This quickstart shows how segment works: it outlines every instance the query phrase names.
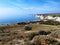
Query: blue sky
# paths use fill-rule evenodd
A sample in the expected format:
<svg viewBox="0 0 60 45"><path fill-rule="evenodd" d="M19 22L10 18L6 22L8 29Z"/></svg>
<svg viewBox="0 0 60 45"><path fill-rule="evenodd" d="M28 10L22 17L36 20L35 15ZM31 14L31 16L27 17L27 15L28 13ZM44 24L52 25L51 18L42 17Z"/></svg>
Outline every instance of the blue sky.
<svg viewBox="0 0 60 45"><path fill-rule="evenodd" d="M8 14L6 15L11 14L29 14L42 13L56 13L54 12L59 13L60 11L60 5L59 7L60 3L60 0L0 0L0 15L3 15Z"/></svg>
<svg viewBox="0 0 60 45"><path fill-rule="evenodd" d="M14 18L20 16L26 16L26 14L36 14L41 13L39 14L44 13L60 13L60 0L0 0L0 20L2 20L10 18Z"/></svg>

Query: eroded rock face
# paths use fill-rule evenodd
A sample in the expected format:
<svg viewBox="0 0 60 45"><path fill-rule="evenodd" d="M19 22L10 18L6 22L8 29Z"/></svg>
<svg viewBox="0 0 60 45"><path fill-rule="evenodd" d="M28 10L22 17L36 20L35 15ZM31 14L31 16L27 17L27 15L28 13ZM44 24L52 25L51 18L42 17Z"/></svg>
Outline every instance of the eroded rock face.
<svg viewBox="0 0 60 45"><path fill-rule="evenodd" d="M40 40L39 37L40 36L35 36L32 40L32 42L38 42Z"/></svg>
<svg viewBox="0 0 60 45"><path fill-rule="evenodd" d="M36 45L40 45L41 43L40 42L40 38L39 37L41 36L36 36L32 39L31 43L32 41L32 44Z"/></svg>
<svg viewBox="0 0 60 45"><path fill-rule="evenodd" d="M53 31L51 34L51 36L53 36L55 38L59 38L60 40L60 30L55 30L57 31Z"/></svg>
<svg viewBox="0 0 60 45"><path fill-rule="evenodd" d="M40 36L36 36L32 39L32 43L40 45L45 45L45 36L44 35L42 36L38 35Z"/></svg>
<svg viewBox="0 0 60 45"><path fill-rule="evenodd" d="M46 35L37 35L39 36L35 36L32 40L31 42L35 45L49 45L49 44L53 45L57 44L58 41L51 37L47 37Z"/></svg>
<svg viewBox="0 0 60 45"><path fill-rule="evenodd" d="M60 14L56 15L57 14L38 14L34 17L41 19L39 20L51 20L60 22Z"/></svg>

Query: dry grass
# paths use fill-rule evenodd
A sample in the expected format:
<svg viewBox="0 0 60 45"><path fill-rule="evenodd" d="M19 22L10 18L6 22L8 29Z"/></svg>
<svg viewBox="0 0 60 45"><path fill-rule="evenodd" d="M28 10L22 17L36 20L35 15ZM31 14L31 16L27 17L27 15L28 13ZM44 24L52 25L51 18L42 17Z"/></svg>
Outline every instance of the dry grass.
<svg viewBox="0 0 60 45"><path fill-rule="evenodd" d="M0 40L2 38L2 39L6 38L10 37L8 38L15 37L16 39L16 36L20 36L21 35L25 36L25 33L28 33L26 34L31 33L36 33L40 31L40 30L51 31L60 29L60 25L56 26L54 25L50 25L38 24L29 24L32 28L33 29L29 31L25 31L24 28L25 25L21 26L15 26L8 28L5 29L5 32L7 30L11 31L9 32L10 34L10 36L4 35L6 36L1 37L3 36L0 35ZM9 43L11 42L15 43L12 41L10 41L4 44L5 45L10 45L8 44L12 45ZM17 35L12 34L15 32L17 32ZM1 34L3 33L0 33Z"/></svg>
<svg viewBox="0 0 60 45"><path fill-rule="evenodd" d="M33 24L31 25L33 29L31 30L34 31L38 31L42 30L51 31L60 29L60 26L50 25L38 24Z"/></svg>

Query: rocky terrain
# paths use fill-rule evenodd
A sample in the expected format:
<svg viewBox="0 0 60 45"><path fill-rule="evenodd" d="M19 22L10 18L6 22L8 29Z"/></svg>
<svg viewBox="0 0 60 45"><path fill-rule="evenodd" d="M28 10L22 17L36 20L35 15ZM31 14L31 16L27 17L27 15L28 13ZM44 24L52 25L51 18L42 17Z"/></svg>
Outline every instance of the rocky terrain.
<svg viewBox="0 0 60 45"><path fill-rule="evenodd" d="M12 24L8 25L10 24L0 26L0 45L60 45L60 25L49 25L36 23L20 24L21 23L17 24L14 24L10 25Z"/></svg>

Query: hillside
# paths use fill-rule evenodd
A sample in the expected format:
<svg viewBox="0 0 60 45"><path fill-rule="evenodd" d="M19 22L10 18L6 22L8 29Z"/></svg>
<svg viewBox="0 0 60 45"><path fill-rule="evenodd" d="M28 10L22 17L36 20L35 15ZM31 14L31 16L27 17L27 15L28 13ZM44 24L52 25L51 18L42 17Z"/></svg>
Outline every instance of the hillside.
<svg viewBox="0 0 60 45"><path fill-rule="evenodd" d="M46 25L46 24L39 24L39 23L30 23L30 24L19 24L19 25L18 24L12 24L12 25L0 26L0 45L33 45L34 44L34 45L37 45L38 44L38 42L41 42L39 44L41 43L41 45L43 45L45 43L45 45L49 43L45 43L46 42L46 39L49 40L50 39L56 41L56 42L53 42L53 44L51 43L52 45L54 45L54 43L56 43L56 45L60 43L59 41L60 41L60 37L59 36L60 36L60 33L58 33L60 29L60 25L57 25L57 26L56 25ZM35 44L35 38L38 42L36 42L36 44ZM49 36L47 37L47 33ZM27 29L24 28L27 27ZM38 37L39 39L37 39ZM53 33L53 32L55 32ZM36 36L38 36L36 37ZM42 39L44 39L42 40ZM27 26L28 26L28 27ZM31 28L31 29L30 29ZM42 33L41 33L42 32ZM56 33L56 34L55 33ZM44 35L44 36L43 36ZM43 37L43 38L42 37ZM42 38L42 39L41 38ZM48 38L48 39L47 39ZM52 39L51 38L52 38ZM59 40L58 40L59 39ZM45 41L45 42L44 41ZM44 42L44 43L43 42Z"/></svg>

